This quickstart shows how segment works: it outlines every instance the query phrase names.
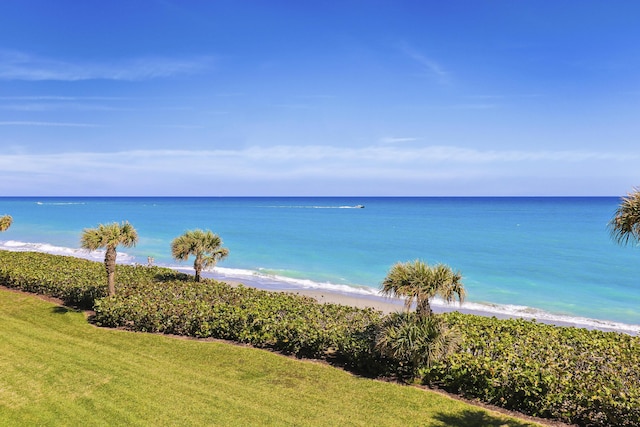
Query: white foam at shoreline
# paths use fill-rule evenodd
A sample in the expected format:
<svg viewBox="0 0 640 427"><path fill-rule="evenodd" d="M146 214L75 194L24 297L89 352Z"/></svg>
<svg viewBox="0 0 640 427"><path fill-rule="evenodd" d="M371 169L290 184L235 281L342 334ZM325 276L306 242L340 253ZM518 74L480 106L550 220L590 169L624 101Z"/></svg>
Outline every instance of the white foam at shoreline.
<svg viewBox="0 0 640 427"><path fill-rule="evenodd" d="M548 323L560 326L572 326L609 331L623 332L634 335L640 335L640 325L636 325L569 315L555 314L531 307L518 305L504 305L467 302L460 304L455 303L451 304L437 298L432 301L432 306L447 311L459 310L482 315L493 315L504 318L514 317L535 320L542 323ZM310 289L354 295L360 295L386 299L376 288L362 287L316 282L304 279L297 279L274 275L268 275L253 271L215 267L213 271L219 276L223 276L222 280L226 279L239 281L248 280L248 285L271 287L275 284L285 284L290 286L292 290L297 289Z"/></svg>
<svg viewBox="0 0 640 427"><path fill-rule="evenodd" d="M491 314L497 317L523 318L540 322L552 324L559 326L571 326L608 331L622 332L633 335L640 335L640 325L626 324L626 323L594 319L583 317L550 313L542 310L526 306L512 305L502 305L475 303L463 303L461 307L462 309L485 314ZM453 306L441 301L440 307L451 307Z"/></svg>
<svg viewBox="0 0 640 427"><path fill-rule="evenodd" d="M9 240L9 241L0 242L0 249L11 251L24 252L41 252L56 255L73 256L79 258L87 259L95 261L103 261L105 256L105 251L103 250L89 251L85 249L77 248L72 248L56 246L45 243L33 243ZM134 257L123 252L117 252L117 262L124 263L133 263Z"/></svg>
<svg viewBox="0 0 640 427"><path fill-rule="evenodd" d="M512 317L529 319L561 326L572 326L609 331L622 332L633 335L640 335L640 325L551 313L546 311L526 306L516 305L504 305L467 302L461 304L449 304L437 298L432 303L432 307L447 311L459 310L481 315L492 315L497 317L508 318ZM359 295L384 299L378 290L370 287L335 284L327 282L322 283L306 279L297 279L250 270L227 268L215 266L213 270L209 270L205 275L220 280L236 281L260 288L284 290L309 289L345 294L355 296ZM42 252L57 255L72 256L97 261L104 261L104 250L90 251L78 248L72 248L56 246L44 243L32 243L9 240L0 242L0 249L25 252L29 251ZM122 264L136 264L136 258L123 252L118 252L117 261ZM160 265L187 273L194 273L191 265L186 266L176 265Z"/></svg>
<svg viewBox="0 0 640 427"><path fill-rule="evenodd" d="M235 269L220 267L215 267L214 270L219 275L237 280L245 279L249 280L253 283L270 283L282 285L287 285L293 288L318 289L339 292L345 292L351 294L356 294L372 296L381 296L376 289L363 286L359 287L347 285L335 284L328 282L317 282L307 279L298 279L272 274L263 273L258 271Z"/></svg>
<svg viewBox="0 0 640 427"><path fill-rule="evenodd" d="M363 208L363 205L347 205L333 206L311 205L273 205L269 206L264 206L264 208L277 209L358 209Z"/></svg>

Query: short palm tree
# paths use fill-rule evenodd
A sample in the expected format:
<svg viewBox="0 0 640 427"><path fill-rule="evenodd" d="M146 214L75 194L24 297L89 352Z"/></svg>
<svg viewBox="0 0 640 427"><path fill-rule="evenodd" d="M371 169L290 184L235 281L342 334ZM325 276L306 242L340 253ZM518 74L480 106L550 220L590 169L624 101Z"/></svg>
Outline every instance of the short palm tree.
<svg viewBox="0 0 640 427"><path fill-rule="evenodd" d="M9 215L5 215L1 217L0 218L0 232L3 232L7 230L11 225L13 221L13 218Z"/></svg>
<svg viewBox="0 0 640 427"><path fill-rule="evenodd" d="M172 255L175 260L186 261L190 255L195 256L194 264L195 276L195 282L201 282L201 273L204 268L212 267L219 261L226 257L229 253L228 249L222 247L222 241L220 237L209 230L204 231L199 229L187 231L182 235L174 239L171 244Z"/></svg>
<svg viewBox="0 0 640 427"><path fill-rule="evenodd" d="M622 198L621 202L609 224L609 228L612 236L619 244L627 244L630 242L640 242L640 189L635 188L633 192Z"/></svg>
<svg viewBox="0 0 640 427"><path fill-rule="evenodd" d="M404 313L393 313L385 318L375 340L375 349L383 356L392 360L396 361L396 372L401 378L411 380L417 375L420 368L428 368L435 362L442 360L456 349L461 338L454 330L450 329L442 318L438 316L420 316L416 313Z"/></svg>
<svg viewBox="0 0 640 427"><path fill-rule="evenodd" d="M81 239L81 247L92 251L101 248L106 249L104 262L107 274L107 280L109 295L115 295L115 274L117 253L116 250L117 246L131 247L135 246L138 240L138 234L134 227L129 223L125 221L120 224L116 222L109 224L99 224L97 228L85 229L82 234Z"/></svg>
<svg viewBox="0 0 640 427"><path fill-rule="evenodd" d="M454 272L447 265L441 264L430 266L420 260L395 264L389 271L382 284L382 293L388 296L405 297L405 307L408 311L414 302L416 303L416 314L420 317L432 315L430 300L436 296L440 296L447 302L452 302L457 298L461 303L465 295L464 287L461 281L462 277L459 272Z"/></svg>

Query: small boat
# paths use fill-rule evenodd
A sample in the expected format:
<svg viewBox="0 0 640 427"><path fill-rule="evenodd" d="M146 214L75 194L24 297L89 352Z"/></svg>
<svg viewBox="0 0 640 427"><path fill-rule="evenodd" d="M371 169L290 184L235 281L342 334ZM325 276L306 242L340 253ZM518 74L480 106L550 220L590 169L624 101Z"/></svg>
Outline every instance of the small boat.
<svg viewBox="0 0 640 427"><path fill-rule="evenodd" d="M365 208L365 206L360 204L358 205L356 205L355 208Z"/></svg>

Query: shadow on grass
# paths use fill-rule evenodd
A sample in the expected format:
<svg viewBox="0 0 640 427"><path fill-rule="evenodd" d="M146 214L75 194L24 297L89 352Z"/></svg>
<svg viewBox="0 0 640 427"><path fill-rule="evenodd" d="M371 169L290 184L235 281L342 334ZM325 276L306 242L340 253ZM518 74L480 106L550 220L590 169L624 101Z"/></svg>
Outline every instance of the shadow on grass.
<svg viewBox="0 0 640 427"><path fill-rule="evenodd" d="M76 311L64 306L54 306L56 307L51 308L51 312L55 314L65 314L69 312L70 311Z"/></svg>
<svg viewBox="0 0 640 427"><path fill-rule="evenodd" d="M498 427L518 427L533 426L534 424L523 421L503 419L482 411L469 410L465 410L456 414L443 413L441 414L435 414L434 418L440 422L442 427Z"/></svg>

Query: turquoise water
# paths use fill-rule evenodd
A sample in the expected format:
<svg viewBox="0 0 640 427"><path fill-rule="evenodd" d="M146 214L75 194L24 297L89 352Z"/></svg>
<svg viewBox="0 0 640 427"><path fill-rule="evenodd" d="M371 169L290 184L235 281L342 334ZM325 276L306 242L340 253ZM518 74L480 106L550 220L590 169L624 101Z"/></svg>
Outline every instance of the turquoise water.
<svg viewBox="0 0 640 427"><path fill-rule="evenodd" d="M620 200L616 198L354 198L0 198L0 214L11 214L14 219L13 227L0 235L0 248L19 250L32 249L100 258L101 254L89 254L78 250L81 230L101 223L128 220L138 229L140 240L136 247L120 250L121 262L147 263L148 255L158 264L190 268L190 262L177 263L170 258L170 241L186 230L196 228L210 229L221 236L231 255L212 273L214 277L237 278L253 284L281 287L317 287L359 293L373 293L394 262L419 258L429 263L444 262L462 273L471 306L506 312L532 312L538 317L551 316L581 317L635 325L640 324L640 247L620 247L609 237L607 225ZM364 209L354 208L362 203Z"/></svg>

